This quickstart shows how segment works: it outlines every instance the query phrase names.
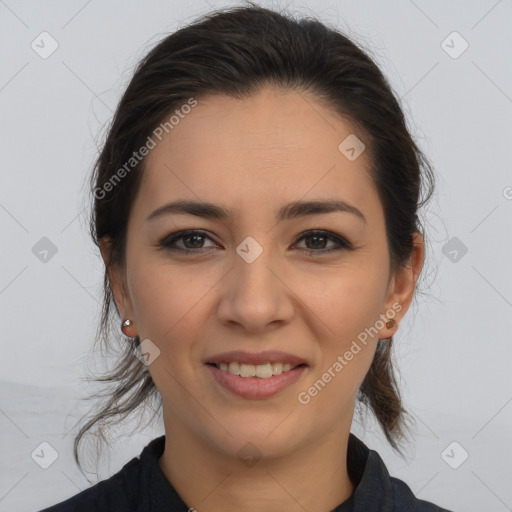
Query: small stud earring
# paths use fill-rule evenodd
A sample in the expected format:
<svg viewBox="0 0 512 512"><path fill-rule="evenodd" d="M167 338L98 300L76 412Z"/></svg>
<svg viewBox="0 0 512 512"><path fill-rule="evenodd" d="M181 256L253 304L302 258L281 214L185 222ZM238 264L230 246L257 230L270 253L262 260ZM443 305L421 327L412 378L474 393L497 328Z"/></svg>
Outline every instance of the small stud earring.
<svg viewBox="0 0 512 512"><path fill-rule="evenodd" d="M123 321L121 325L121 330L123 333L124 334L128 336L125 331L125 329L133 324L131 320L129 319L127 319Z"/></svg>
<svg viewBox="0 0 512 512"><path fill-rule="evenodd" d="M387 321L386 324L385 323L387 329L395 329L397 325L397 322L393 319L391 319Z"/></svg>

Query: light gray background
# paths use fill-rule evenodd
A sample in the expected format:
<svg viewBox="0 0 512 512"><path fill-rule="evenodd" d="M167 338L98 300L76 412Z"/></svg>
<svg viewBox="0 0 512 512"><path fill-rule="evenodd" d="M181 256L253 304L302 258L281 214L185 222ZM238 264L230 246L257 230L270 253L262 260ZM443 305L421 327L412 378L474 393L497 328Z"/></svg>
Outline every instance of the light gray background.
<svg viewBox="0 0 512 512"><path fill-rule="evenodd" d="M353 431L382 455L392 475L405 480L417 496L451 509L465 512L512 510L512 385L510 376L512 316L512 174L511 170L512 100L512 1L463 1L300 1L287 3L292 13L315 14L335 24L370 50L400 96L413 133L436 168L438 192L425 213L430 247L422 294L396 335L397 356L405 402L417 419L416 438L405 461L393 453L372 421L365 430L355 422ZM1 474L0 511L37 510L71 496L89 485L73 463L71 449L76 421L89 409L77 400L90 390L80 381L92 364L87 357L98 321L102 265L87 232L85 184L102 135L137 61L161 38L209 10L236 3L208 1L16 1L0 1L0 50L1 168L0 213L1 239L0 308L2 332L0 431ZM161 422L139 434L120 439L102 461L98 474L101 480L116 472L154 437L164 432ZM58 459L47 469L42 469L30 455L44 441L58 451ZM46 30L60 45L48 59L41 58L30 46ZM49 238L59 251L44 263L31 250L43 236ZM444 255L443 248L449 243L459 252ZM465 450L470 456L456 469L449 467L461 462ZM464 45L455 30L470 46L455 58ZM468 249L463 256L460 243Z"/></svg>

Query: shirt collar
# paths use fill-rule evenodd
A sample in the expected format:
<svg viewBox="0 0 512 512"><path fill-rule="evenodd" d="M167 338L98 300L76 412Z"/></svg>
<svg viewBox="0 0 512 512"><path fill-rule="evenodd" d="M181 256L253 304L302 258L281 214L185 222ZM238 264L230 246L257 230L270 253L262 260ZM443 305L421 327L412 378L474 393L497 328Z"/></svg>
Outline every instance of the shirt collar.
<svg viewBox="0 0 512 512"><path fill-rule="evenodd" d="M355 489L350 498L335 508L333 512L392 512L393 507L391 479L384 462L376 451L370 449L359 439L350 432L347 451L347 468L352 481L357 482Z"/></svg>
<svg viewBox="0 0 512 512"><path fill-rule="evenodd" d="M332 512L392 512L392 490L390 476L381 458L376 451L370 449L352 433L350 433L347 451L347 466L350 477L356 484L355 490L348 500L337 506ZM141 512L155 512L163 510L170 510L178 512L186 512L190 509L182 500L168 480L159 465L159 459L164 452L165 442L165 435L152 440L143 450L140 456L141 468L140 475L141 505Z"/></svg>

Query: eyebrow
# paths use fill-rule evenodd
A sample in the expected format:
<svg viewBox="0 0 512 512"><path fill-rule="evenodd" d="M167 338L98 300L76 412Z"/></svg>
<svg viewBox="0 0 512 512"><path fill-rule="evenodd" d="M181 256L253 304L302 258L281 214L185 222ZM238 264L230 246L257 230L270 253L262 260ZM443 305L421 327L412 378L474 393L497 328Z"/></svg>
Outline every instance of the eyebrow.
<svg viewBox="0 0 512 512"><path fill-rule="evenodd" d="M304 216L322 214L336 212L345 212L350 213L356 216L366 223L366 219L362 212L354 206L344 201L331 199L333 200L297 201L288 204L280 208L276 216L278 222L292 219ZM217 204L205 202L182 200L178 200L164 205L156 209L147 217L146 222L170 214L187 214L205 218L224 220L230 218L230 211Z"/></svg>

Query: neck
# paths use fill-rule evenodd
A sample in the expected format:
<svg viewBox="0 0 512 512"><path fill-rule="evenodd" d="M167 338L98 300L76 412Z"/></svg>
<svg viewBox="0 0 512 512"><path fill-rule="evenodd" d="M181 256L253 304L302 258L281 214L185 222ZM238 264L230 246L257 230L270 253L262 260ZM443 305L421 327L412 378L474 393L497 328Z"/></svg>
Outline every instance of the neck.
<svg viewBox="0 0 512 512"><path fill-rule="evenodd" d="M333 429L314 442L310 442L279 458L262 458L252 465L245 465L238 459L205 442L184 425L166 416L164 407L166 439L165 450L159 461L162 471L186 504L199 512L236 511L242 510L249 512L265 510L270 512L286 510L292 512L324 512L332 510L350 497L355 487L348 474L346 461L350 424Z"/></svg>

